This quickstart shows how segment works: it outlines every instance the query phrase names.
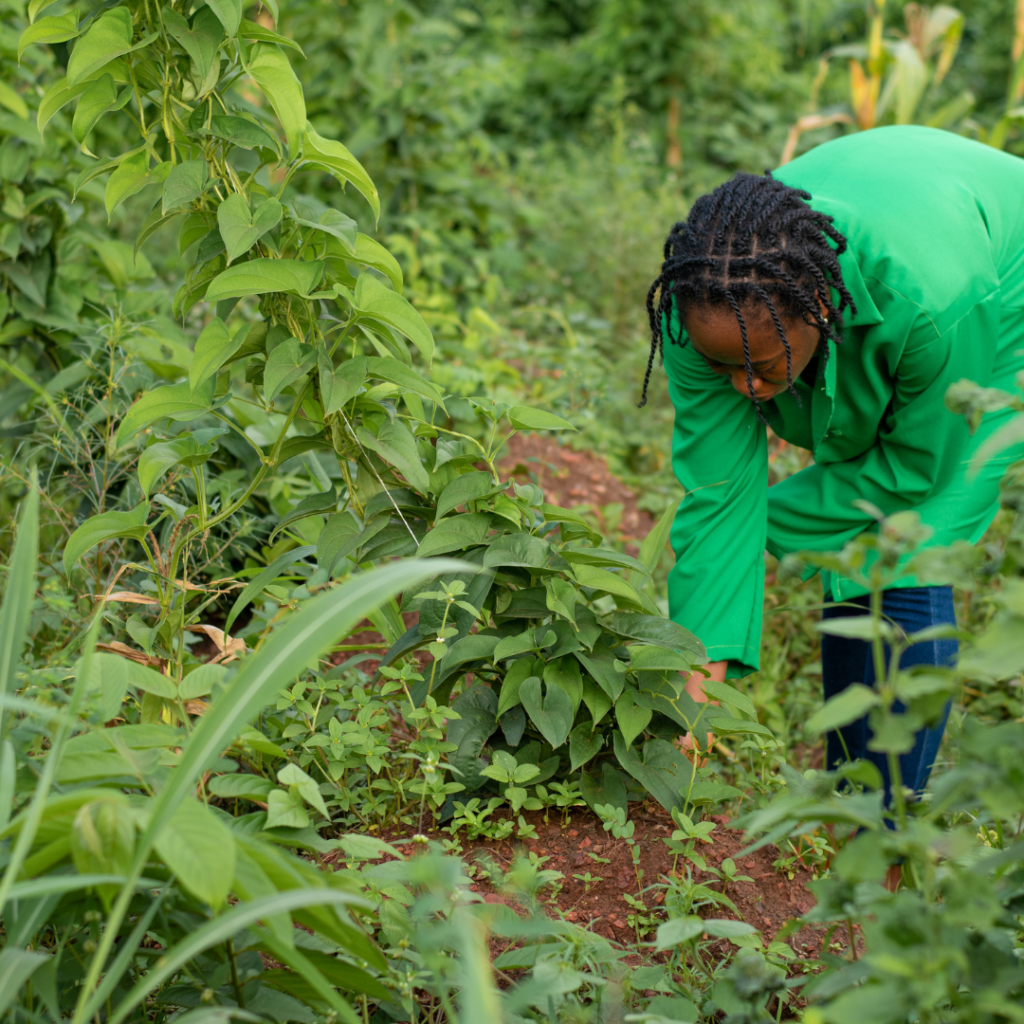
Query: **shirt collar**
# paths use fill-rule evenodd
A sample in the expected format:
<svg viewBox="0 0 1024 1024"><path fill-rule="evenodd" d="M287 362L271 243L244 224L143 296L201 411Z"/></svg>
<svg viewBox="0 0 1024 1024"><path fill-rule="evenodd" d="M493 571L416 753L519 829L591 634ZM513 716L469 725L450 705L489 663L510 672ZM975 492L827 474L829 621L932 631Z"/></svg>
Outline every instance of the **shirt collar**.
<svg viewBox="0 0 1024 1024"><path fill-rule="evenodd" d="M844 323L849 327L877 325L883 322L883 318L876 306L866 286L859 266L854 254L848 248L847 251L838 257L844 283L856 308L856 314L844 310ZM833 287L831 290L834 303L838 306L838 294Z"/></svg>

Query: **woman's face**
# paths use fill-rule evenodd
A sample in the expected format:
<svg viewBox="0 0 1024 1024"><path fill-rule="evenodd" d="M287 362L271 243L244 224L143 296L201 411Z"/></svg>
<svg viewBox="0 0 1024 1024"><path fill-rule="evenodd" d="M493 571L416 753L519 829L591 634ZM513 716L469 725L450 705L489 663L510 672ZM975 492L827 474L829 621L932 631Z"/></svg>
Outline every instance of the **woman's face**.
<svg viewBox="0 0 1024 1024"><path fill-rule="evenodd" d="M729 379L735 389L745 397L750 398L741 333L735 314L728 308L692 309L683 322L692 345L714 372ZM787 388L787 368L785 348L766 307L760 303L748 302L742 310L747 332L753 376L752 381L753 393L760 402L768 401ZM791 371L794 381L810 362L820 344L819 328L800 317L789 317L779 314L791 349Z"/></svg>

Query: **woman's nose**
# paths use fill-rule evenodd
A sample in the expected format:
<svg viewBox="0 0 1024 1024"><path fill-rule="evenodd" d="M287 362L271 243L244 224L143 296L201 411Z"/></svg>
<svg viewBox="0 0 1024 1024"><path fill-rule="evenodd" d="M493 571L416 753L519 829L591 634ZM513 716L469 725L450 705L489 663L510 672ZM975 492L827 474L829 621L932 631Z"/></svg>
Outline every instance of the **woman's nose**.
<svg viewBox="0 0 1024 1024"><path fill-rule="evenodd" d="M734 388L741 394L749 398L752 389L755 393L762 387L762 380L755 373L748 384L747 374L745 368L738 368L730 374L731 382Z"/></svg>

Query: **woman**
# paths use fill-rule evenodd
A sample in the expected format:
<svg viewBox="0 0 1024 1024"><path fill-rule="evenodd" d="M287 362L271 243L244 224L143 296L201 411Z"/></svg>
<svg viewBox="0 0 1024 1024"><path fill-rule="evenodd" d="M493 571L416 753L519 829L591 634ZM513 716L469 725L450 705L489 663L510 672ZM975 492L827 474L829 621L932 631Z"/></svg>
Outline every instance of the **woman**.
<svg viewBox="0 0 1024 1024"><path fill-rule="evenodd" d="M687 494L674 523L671 540L678 560L669 580L670 616L698 634L708 648L714 679L758 669L765 548L778 557L794 551L836 549L876 523L856 500L868 501L886 514L912 508L933 531L931 546L981 538L998 508L998 482L1015 453L1007 452L968 480L970 457L1011 413L990 415L975 434L943 405L946 389L961 379L1010 389L1024 362L1024 161L946 132L920 127L890 127L860 133L829 142L765 177L739 175L695 203L686 222L675 225L665 245L665 264L648 297L652 337L643 401L656 354L662 354L675 411L673 467ZM955 620L951 590L907 576L884 595L884 613L909 631ZM855 682L874 683L871 654L863 641L826 636L821 647L826 698ZM766 424L781 438L813 452L815 463L768 490ZM900 758L903 783L920 793L927 780L946 722L918 734L915 748ZM864 721L828 737L828 764L867 757L888 781L885 756L866 749L870 736ZM916 645L903 657L904 664L949 664L957 645L949 640ZM826 600L866 605L864 591L851 581L823 572ZM834 607L824 615L865 614L860 608ZM699 677L692 677L687 688L701 700Z"/></svg>

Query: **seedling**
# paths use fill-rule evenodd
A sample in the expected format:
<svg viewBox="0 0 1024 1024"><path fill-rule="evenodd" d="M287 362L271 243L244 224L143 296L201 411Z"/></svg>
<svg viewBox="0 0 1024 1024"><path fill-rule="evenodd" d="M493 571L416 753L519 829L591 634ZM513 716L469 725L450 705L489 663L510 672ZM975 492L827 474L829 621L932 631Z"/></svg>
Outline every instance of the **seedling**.
<svg viewBox="0 0 1024 1024"><path fill-rule="evenodd" d="M603 881L603 877L593 875L588 871L584 874L574 874L573 877L583 883L585 888L585 893L589 893L590 889Z"/></svg>

